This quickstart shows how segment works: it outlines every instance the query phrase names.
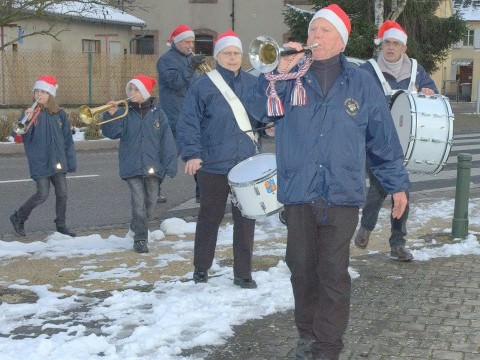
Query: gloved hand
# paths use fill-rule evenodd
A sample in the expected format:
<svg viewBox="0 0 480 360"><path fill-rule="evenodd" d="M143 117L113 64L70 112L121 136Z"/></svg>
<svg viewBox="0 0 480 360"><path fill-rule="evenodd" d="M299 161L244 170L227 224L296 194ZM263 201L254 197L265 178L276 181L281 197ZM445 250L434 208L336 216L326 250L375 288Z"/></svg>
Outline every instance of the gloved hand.
<svg viewBox="0 0 480 360"><path fill-rule="evenodd" d="M194 55L190 57L190 64L192 68L196 70L200 65L204 64L206 59L205 56L206 55Z"/></svg>

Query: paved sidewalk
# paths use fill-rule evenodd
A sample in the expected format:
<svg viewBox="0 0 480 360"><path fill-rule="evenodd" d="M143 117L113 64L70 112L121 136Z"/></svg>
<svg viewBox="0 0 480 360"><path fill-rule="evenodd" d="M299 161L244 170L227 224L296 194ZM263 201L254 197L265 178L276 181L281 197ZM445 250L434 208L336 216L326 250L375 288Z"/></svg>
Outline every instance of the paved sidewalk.
<svg viewBox="0 0 480 360"><path fill-rule="evenodd" d="M360 359L379 360L434 359L469 360L480 359L480 257L472 255L433 259L425 262L415 261L408 264L392 262L385 253L353 258L351 265L361 276L352 282L352 299L350 323L344 339L345 347L340 360ZM197 349L188 353L190 355L207 355L208 360L258 360L293 359L297 336L293 319L293 311L279 313L235 327L235 334L224 347L205 349Z"/></svg>

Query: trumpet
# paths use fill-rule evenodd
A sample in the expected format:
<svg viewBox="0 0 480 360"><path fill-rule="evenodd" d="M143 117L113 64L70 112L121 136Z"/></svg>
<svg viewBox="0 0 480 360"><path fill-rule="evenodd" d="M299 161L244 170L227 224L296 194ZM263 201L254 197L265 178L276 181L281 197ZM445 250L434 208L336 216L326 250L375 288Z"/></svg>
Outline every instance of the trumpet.
<svg viewBox="0 0 480 360"><path fill-rule="evenodd" d="M128 101L130 98L126 99L117 101L113 103L100 106L93 108L88 107L87 105L83 105L79 107L79 115L80 119L83 123L88 125L92 123L97 121L96 119L98 115L110 109L115 106L122 104L124 104L125 109L124 113L118 116L111 119L96 123L96 125L102 125L122 118L128 115Z"/></svg>
<svg viewBox="0 0 480 360"><path fill-rule="evenodd" d="M27 121L29 120L33 113L34 112L30 113L25 113L22 119L17 121L13 123L13 130L16 134L21 135L25 134L28 130L29 126L26 125ZM32 105L30 108L34 111L38 104L38 98Z"/></svg>
<svg viewBox="0 0 480 360"><path fill-rule="evenodd" d="M287 48L281 48L274 39L265 35L263 35L256 38L250 43L249 50L249 58L252 66L261 73L267 73L272 71L278 66L280 57L301 53L303 52L308 53L319 45L316 43L302 48L304 49L298 50Z"/></svg>

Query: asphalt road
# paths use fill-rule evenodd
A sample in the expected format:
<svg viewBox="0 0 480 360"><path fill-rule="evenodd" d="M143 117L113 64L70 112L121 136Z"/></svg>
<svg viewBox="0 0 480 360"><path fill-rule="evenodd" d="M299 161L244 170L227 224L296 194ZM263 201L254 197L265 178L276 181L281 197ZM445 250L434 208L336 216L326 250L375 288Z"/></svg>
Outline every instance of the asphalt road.
<svg viewBox="0 0 480 360"><path fill-rule="evenodd" d="M78 168L76 173L68 175L68 200L67 223L72 230L117 226L121 224L128 224L130 217L130 205L129 192L126 182L121 180L118 175L117 149L108 150L83 150L77 151ZM10 236L14 233L8 217L35 191L35 186L29 177L27 161L23 153L0 155L0 236L8 234ZM183 173L183 162L179 159L177 176L173 179L166 177L162 189L168 199L167 203L158 205L156 218L183 217L195 216L198 211L198 207L194 200L195 185L192 177ZM472 184L480 184L480 161L476 159L480 153L480 117L455 114L454 136L463 136L463 144L459 147L452 147L450 159L462 152L473 153L474 157L472 164ZM440 189L455 187L455 161L451 161L438 176L412 176L412 187L411 192ZM55 205L53 190L46 202L35 209L26 223L26 233L54 231ZM274 152L274 147L272 141L265 141L263 152Z"/></svg>

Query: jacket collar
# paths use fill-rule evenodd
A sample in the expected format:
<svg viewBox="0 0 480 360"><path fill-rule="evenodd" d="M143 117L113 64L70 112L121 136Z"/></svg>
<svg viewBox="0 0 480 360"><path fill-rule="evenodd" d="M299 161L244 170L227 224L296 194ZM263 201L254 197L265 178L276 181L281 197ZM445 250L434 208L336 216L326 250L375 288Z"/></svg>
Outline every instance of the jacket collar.
<svg viewBox="0 0 480 360"><path fill-rule="evenodd" d="M240 79L242 71L242 69L240 69L237 76L235 76L234 72L227 69L223 67L217 62L216 65L216 69L222 76L227 82L232 82L237 80Z"/></svg>

